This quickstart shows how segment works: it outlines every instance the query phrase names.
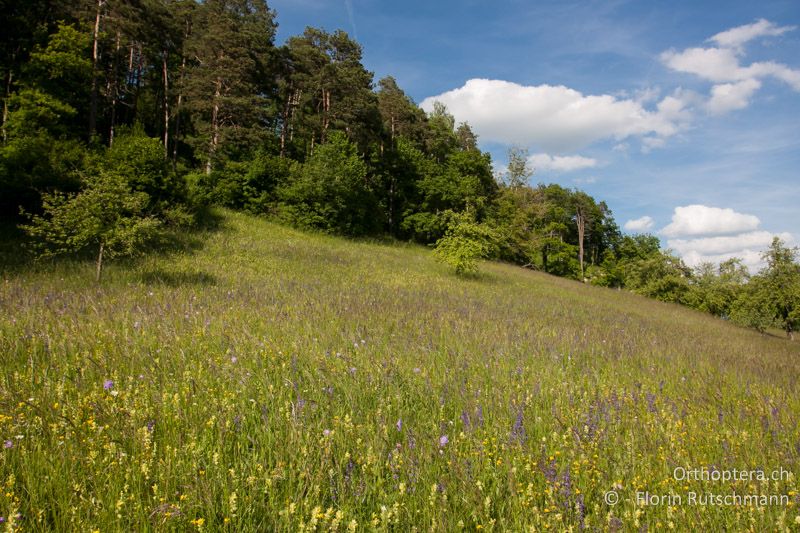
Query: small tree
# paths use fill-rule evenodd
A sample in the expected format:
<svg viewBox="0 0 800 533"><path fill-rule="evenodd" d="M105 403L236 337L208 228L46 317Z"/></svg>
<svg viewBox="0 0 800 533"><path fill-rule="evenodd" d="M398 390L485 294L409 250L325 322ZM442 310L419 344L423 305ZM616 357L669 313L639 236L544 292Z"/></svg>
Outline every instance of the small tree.
<svg viewBox="0 0 800 533"><path fill-rule="evenodd" d="M529 179L533 174L533 171L528 162L528 153L527 149L517 147L513 147L508 150L508 165L505 177L505 182L509 188L518 188L527 184Z"/></svg>
<svg viewBox="0 0 800 533"><path fill-rule="evenodd" d="M104 172L89 178L85 188L74 196L61 193L50 193L43 195L43 215L28 215L30 223L21 227L35 240L34 246L41 258L76 252L93 247L97 249L96 270L96 280L100 282L104 259L135 254L147 240L153 236L160 221L145 215L144 211L149 201L148 194L131 191L124 178L116 174Z"/></svg>
<svg viewBox="0 0 800 533"><path fill-rule="evenodd" d="M800 266L797 262L798 249L788 247L781 239L775 237L770 247L762 256L767 263L767 267L759 274L764 280L765 291L768 295L775 313L776 324L785 331L790 340L794 338L794 332L800 329Z"/></svg>
<svg viewBox="0 0 800 533"><path fill-rule="evenodd" d="M782 328L790 339L794 339L794 332L800 328L800 265L796 263L797 249L787 247L783 241L775 237L770 247L762 256L767 266L751 279L732 306L731 315L732 320L741 325L754 328L761 332L770 327Z"/></svg>
<svg viewBox="0 0 800 533"><path fill-rule="evenodd" d="M752 279L746 284L736 300L731 304L730 318L732 322L741 326L753 328L763 334L768 329L776 326L776 310L766 283L762 277L758 276Z"/></svg>
<svg viewBox="0 0 800 533"><path fill-rule="evenodd" d="M457 275L474 274L478 271L477 260L493 257L497 252L498 248L497 243L499 239L494 229L485 224L476 222L470 213L451 213L448 228L444 236L436 242L434 253L438 260L452 267Z"/></svg>

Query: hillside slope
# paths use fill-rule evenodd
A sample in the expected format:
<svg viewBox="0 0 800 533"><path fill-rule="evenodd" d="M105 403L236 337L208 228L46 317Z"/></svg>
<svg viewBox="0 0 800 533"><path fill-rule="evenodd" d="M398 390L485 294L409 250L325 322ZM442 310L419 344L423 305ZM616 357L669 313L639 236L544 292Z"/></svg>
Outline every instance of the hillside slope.
<svg viewBox="0 0 800 533"><path fill-rule="evenodd" d="M198 238L198 247L125 265L110 265L103 285L92 284L91 264L68 263L5 275L0 288L0 463L0 515L31 530L228 529L232 531L263 530L431 529L599 529L759 530L800 525L796 476L800 471L800 344L741 329L707 315L613 290L596 288L502 264L484 264L481 277L463 280L452 275L423 247L350 241L291 230L246 215L224 212L220 228ZM680 469L787 471L777 482L680 479ZM765 505L690 504L689 493L785 495ZM649 506L637 505L637 491L682 498Z"/></svg>

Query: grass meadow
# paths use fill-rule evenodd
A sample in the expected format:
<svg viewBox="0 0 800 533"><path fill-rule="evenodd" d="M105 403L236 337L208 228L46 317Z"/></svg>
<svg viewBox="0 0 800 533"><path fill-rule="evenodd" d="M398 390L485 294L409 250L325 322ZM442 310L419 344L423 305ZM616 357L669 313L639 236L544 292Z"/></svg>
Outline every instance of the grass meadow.
<svg viewBox="0 0 800 533"><path fill-rule="evenodd" d="M63 261L26 267L7 261L0 278L0 524L9 531L581 531L733 531L800 530L800 386L800 343L741 329L707 315L614 290L596 288L502 264L484 263L481 276L464 279L454 276L423 247L403 244L352 241L301 232L242 214L222 211L219 227L194 236L195 245L125 263L109 263L103 283L94 283L92 261ZM678 479L676 469L785 471L777 480ZM689 504L689 493L785 496L779 504ZM649 505L636 496L643 492L683 498ZM609 504L611 489L620 501Z"/></svg>

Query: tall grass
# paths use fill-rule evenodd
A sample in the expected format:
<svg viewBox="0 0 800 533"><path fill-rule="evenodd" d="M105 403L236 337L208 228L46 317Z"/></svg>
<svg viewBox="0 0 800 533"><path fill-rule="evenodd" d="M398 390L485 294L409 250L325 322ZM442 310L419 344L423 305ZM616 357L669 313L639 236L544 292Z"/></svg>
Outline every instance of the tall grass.
<svg viewBox="0 0 800 533"><path fill-rule="evenodd" d="M710 316L617 291L595 288L501 264L485 264L479 278L456 279L422 247L349 241L303 233L227 211L220 228L203 236L203 247L108 267L106 281L93 284L90 263L73 262L4 271L0 290L0 515L9 529L77 531L208 530L248 531L453 530L764 530L800 528L797 475L800 471L800 344L739 329ZM675 467L792 472L778 482L677 480ZM784 495L789 505L689 505L687 493ZM684 496L682 504L644 505L636 491ZM621 498L615 506L605 502L610 489Z"/></svg>

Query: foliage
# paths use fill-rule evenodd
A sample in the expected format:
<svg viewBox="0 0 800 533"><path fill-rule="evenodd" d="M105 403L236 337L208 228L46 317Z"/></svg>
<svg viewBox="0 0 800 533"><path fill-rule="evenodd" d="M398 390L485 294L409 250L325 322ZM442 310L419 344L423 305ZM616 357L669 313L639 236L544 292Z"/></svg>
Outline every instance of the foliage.
<svg viewBox="0 0 800 533"><path fill-rule="evenodd" d="M732 317L737 323L763 331L768 327L773 326L784 330L789 338L794 338L794 332L800 330L800 266L797 262L797 248L790 248L780 239L775 237L770 247L762 256L767 266L747 284L747 289L735 303Z"/></svg>
<svg viewBox="0 0 800 533"><path fill-rule="evenodd" d="M103 164L109 173L124 177L132 191L146 193L149 199L148 210L159 212L169 205L183 201L186 198L182 180L178 179L165 158L164 147L158 139L147 137L140 125L129 131L121 130L117 138L103 160Z"/></svg>
<svg viewBox="0 0 800 533"><path fill-rule="evenodd" d="M533 170L530 166L528 159L528 150L518 147L513 147L508 150L508 161L506 174L504 177L505 184L511 189L518 189L528 184L528 180L533 174Z"/></svg>
<svg viewBox="0 0 800 533"><path fill-rule="evenodd" d="M747 284L736 299L731 305L730 316L731 321L742 326L752 328L762 333L769 329L777 326L775 317L777 313L769 294L767 285L762 278L756 277Z"/></svg>
<svg viewBox="0 0 800 533"><path fill-rule="evenodd" d="M749 278L748 270L739 259L734 258L720 263L716 270L713 264L709 263L700 264L696 269L693 276L694 282L692 288L691 305L700 310L722 317L729 317L731 307Z"/></svg>
<svg viewBox="0 0 800 533"><path fill-rule="evenodd" d="M87 178L86 188L74 195L52 193L43 195L43 215L29 215L30 222L22 227L34 240L33 244L41 258L80 251L90 247L96 247L98 255L97 262L97 280L101 275L103 259L136 254L153 234L159 223L156 219L143 214L149 200L145 193L131 191L124 177L106 172Z"/></svg>
<svg viewBox="0 0 800 533"><path fill-rule="evenodd" d="M459 275L475 274L478 270L478 260L491 258L496 255L498 236L494 230L487 225L476 222L473 214L469 212L460 214L449 212L444 217L449 219L445 235L436 242L434 252L438 260L448 265Z"/></svg>
<svg viewBox="0 0 800 533"><path fill-rule="evenodd" d="M506 175L494 176L491 158L480 150L477 136L468 123L460 122L438 101L427 115L389 75L375 83L373 73L364 68L362 47L345 32L310 27L275 47L276 15L265 0L84 1L77 2L33 0L5 6L6 30L0 38L0 68L4 81L0 155L0 213L17 217L23 212L42 214L42 206L82 191L84 174L114 175L148 201L142 212L174 226L190 222L197 209L218 205L276 217L299 226L348 235L388 236L429 244L446 237L453 212L494 233L497 258L554 275L607 287L624 288L663 300L680 303L722 317L737 316L737 321L766 327L762 315L790 336L799 326L794 267L773 267L750 280L739 263L690 270L663 250L655 236L622 235L608 206L582 191L553 184L531 185L527 151L519 147L509 151ZM797 259L784 254L779 264L794 265Z"/></svg>
<svg viewBox="0 0 800 533"><path fill-rule="evenodd" d="M359 235L372 232L377 221L373 211L374 202L372 189L367 176L368 168L356 152L356 146L347 139L345 135L338 132L330 132L327 143L318 147L313 155L302 167L291 181L278 192L282 202L282 216L302 227L314 228L329 232L351 235Z"/></svg>
<svg viewBox="0 0 800 533"><path fill-rule="evenodd" d="M645 259L640 260L631 264L626 274L625 286L634 292L666 302L679 303L686 303L690 290L691 270L686 267L680 259L668 253L658 252Z"/></svg>

